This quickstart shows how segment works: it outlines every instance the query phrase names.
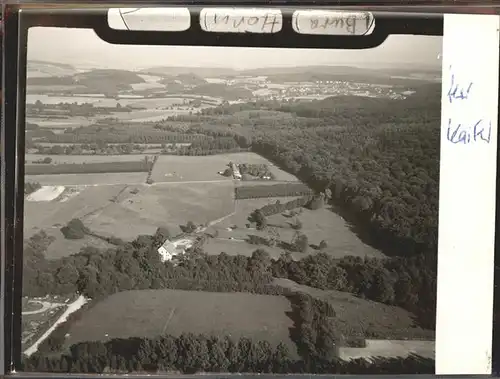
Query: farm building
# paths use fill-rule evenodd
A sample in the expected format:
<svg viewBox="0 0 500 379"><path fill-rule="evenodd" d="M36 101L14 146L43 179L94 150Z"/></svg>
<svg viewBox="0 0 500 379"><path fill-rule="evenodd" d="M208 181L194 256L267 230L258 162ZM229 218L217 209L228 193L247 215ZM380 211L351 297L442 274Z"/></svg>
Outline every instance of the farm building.
<svg viewBox="0 0 500 379"><path fill-rule="evenodd" d="M185 250L192 246L192 241L189 239L182 239L174 241L167 240L157 250L160 256L162 262L171 261L175 257L179 255L183 255L185 252Z"/></svg>

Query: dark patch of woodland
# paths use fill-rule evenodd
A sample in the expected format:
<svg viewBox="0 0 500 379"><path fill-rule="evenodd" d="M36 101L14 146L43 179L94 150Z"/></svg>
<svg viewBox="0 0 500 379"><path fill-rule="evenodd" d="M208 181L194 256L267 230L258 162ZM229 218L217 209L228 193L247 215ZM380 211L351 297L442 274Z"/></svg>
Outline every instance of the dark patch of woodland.
<svg viewBox="0 0 500 379"><path fill-rule="evenodd" d="M244 186L235 188L235 199L249 199L273 197L293 197L313 194L313 191L308 186L298 182L288 182L279 184L265 185L267 184L260 185Z"/></svg>

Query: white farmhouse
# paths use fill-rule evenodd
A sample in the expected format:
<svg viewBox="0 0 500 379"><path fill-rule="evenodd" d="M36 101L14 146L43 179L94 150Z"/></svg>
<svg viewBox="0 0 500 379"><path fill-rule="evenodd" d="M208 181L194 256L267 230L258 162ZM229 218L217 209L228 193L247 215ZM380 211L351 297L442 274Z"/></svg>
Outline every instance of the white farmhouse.
<svg viewBox="0 0 500 379"><path fill-rule="evenodd" d="M238 165L231 163L231 167L233 174L234 179L242 180L242 176L239 169Z"/></svg>
<svg viewBox="0 0 500 379"><path fill-rule="evenodd" d="M174 241L167 240L157 250L160 256L161 262L171 261L175 257L179 255L183 255L185 252L185 250L191 247L193 243L190 239L182 239Z"/></svg>
<svg viewBox="0 0 500 379"><path fill-rule="evenodd" d="M177 256L177 250L175 246L171 241L167 240L166 240L157 250L160 255L160 258L162 262L170 261L176 254Z"/></svg>

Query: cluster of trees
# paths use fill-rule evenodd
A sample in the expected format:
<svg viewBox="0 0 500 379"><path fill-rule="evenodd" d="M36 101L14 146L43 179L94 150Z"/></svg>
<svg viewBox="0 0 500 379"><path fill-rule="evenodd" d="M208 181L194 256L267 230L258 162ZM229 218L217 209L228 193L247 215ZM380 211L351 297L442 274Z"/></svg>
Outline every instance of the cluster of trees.
<svg viewBox="0 0 500 379"><path fill-rule="evenodd" d="M333 320L335 316L335 311L330 303L312 297L304 294L299 293L289 296L292 304L292 317L294 321L294 327L290 334L295 343L299 354L304 361L307 372L313 371L315 366L318 361L329 361L338 357L339 347L344 346L343 339Z"/></svg>
<svg viewBox="0 0 500 379"><path fill-rule="evenodd" d="M190 93L198 95L211 96L211 97L222 98L228 101L231 100L248 99L252 97L253 95L252 91L242 86L235 85L229 86L225 84L219 83L207 83L201 84L185 92L186 93Z"/></svg>
<svg viewBox="0 0 500 379"><path fill-rule="evenodd" d="M148 172L153 163L146 159L142 161L118 162L85 163L80 164L78 163L66 163L54 165L41 165L43 164L25 165L25 171L26 175L64 174L102 173L112 173L135 172Z"/></svg>
<svg viewBox="0 0 500 379"><path fill-rule="evenodd" d="M45 104L38 100L33 104L26 104L26 112L28 116L38 116L42 114L44 115L57 116L64 118L70 116L79 116L90 117L98 115L110 115L116 112L131 112L133 109L127 106L122 106L118 102L115 107L97 107L90 103L79 103L75 102L73 103L61 102L58 104Z"/></svg>
<svg viewBox="0 0 500 379"><path fill-rule="evenodd" d="M284 183L268 185L261 185L237 187L235 189L235 199L249 199L273 197L291 197L308 195L312 195L313 191L305 184L298 182L287 182L289 183Z"/></svg>
<svg viewBox="0 0 500 379"><path fill-rule="evenodd" d="M53 240L42 231L30 238L25 249L24 295L34 296L73 293L77 291L96 300L115 292L134 289L151 289L168 288L190 290L230 292L248 292L289 296L293 303L295 327L291 334L300 351L301 359L296 362L287 355L286 361L291 364L285 372L324 372L345 365L335 360L336 348L346 343L338 333L330 319L335 313L331 306L308 297L293 295L288 291L273 285L273 277L285 277L316 288L343 290L374 300L408 307L408 302L414 301L413 310L418 311L419 305L428 303L422 296L432 296L432 282L423 282L419 273L419 260L415 258L413 266L408 266L408 261L401 260L398 266L395 260L363 260L350 257L337 261L322 253L294 262L287 254L275 261L262 249L256 250L251 257L221 255L211 256L204 254L199 247L180 258L177 265L160 262L156 249L163 242L165 232L159 229L155 236L141 236L131 243L104 251L86 247L78 254L56 260L45 260L43 253ZM101 360L88 351L94 343L84 343L72 348L72 355L55 358L52 352L60 348L63 342L61 335L66 330L62 327L38 354L26 361L26 370L39 370L84 372L160 370L203 371L217 370L196 360L216 352L209 350L199 350L200 344L198 337L191 336L194 351L200 351L198 356L189 349L182 350L186 355L177 356L172 362L178 362L173 366L157 355L150 355L148 360L143 361L143 354L126 346L137 339L111 341L116 350ZM237 371L244 367L267 372L252 360L252 366L227 366L229 370ZM403 370L406 360L399 360L391 370ZM135 366L123 366L121 361L138 362ZM191 366L183 366L187 357L193 362ZM273 365L272 372L282 372ZM127 350L129 355L119 358ZM424 312L429 317L434 312ZM266 357L272 357L274 353L270 352ZM376 338L376 330L371 332Z"/></svg>
<svg viewBox="0 0 500 379"><path fill-rule="evenodd" d="M262 178L275 179L275 175L270 171L268 165L264 164L252 164L242 163L244 164L239 164L239 170L243 177L245 177L245 175L250 175L251 177Z"/></svg>
<svg viewBox="0 0 500 379"><path fill-rule="evenodd" d="M64 226L60 229L61 233L63 234L66 239L81 239L85 237L89 232L88 228L86 227L80 219L72 219Z"/></svg>
<svg viewBox="0 0 500 379"><path fill-rule="evenodd" d="M191 333L178 336L164 335L153 338L138 338L116 339L106 342L97 341L80 343L72 346L69 354L60 355L37 353L23 360L22 371L32 372L79 373L154 373L163 374L167 373L226 372L238 373L242 372L286 374L290 373L331 374L433 374L435 369L434 360L413 356L405 358L375 358L371 363L361 358L347 362L335 358L331 359L312 358L307 360L297 359L287 346L280 342L276 347L265 341L256 341L243 337L236 341L230 338Z"/></svg>
<svg viewBox="0 0 500 379"><path fill-rule="evenodd" d="M124 155L131 154L136 151L141 152L146 149L145 145L134 144L130 143L124 144L118 144L96 143L94 144L75 144L61 145L43 146L39 144L33 144L36 149L38 154L63 155Z"/></svg>
<svg viewBox="0 0 500 379"><path fill-rule="evenodd" d="M161 263L157 248L166 240L163 232L159 231L153 236L139 236L136 240L105 251L89 247L84 248L77 254L57 260L45 260L43 253L53 240L44 233L35 235L28 242L29 249L24 250L25 266L23 278L23 293L27 296L43 296L47 294L65 294L78 292L94 299L98 299L116 292L135 289L156 289L165 288L189 290L199 290L217 292L248 292L274 295L283 294L284 290L271 285L273 279L269 269L271 260L266 252L258 250L250 257L228 255L223 253L217 256L210 256L203 254L199 247L180 257L180 261L175 266L172 262Z"/></svg>
<svg viewBox="0 0 500 379"><path fill-rule="evenodd" d="M338 359L338 349L342 346L363 346L364 338L360 337L353 341L347 341L335 323L335 311L330 303L302 294L294 294L288 293L288 297L292 305L291 317L295 325L290 331L290 337L295 344L298 355L282 342L274 346L264 340L257 341L242 337L238 341L226 336L183 334L179 336L163 335L153 338L134 337L125 339L117 338L106 342L98 341L83 342L71 346L69 354L63 352L67 334L73 323L81 318L82 314L95 304L95 301L87 304L80 310L74 313L51 334L40 346L37 353L23 361L23 370L44 372L110 373L149 372L165 373L170 372L193 373L198 372L246 372L269 373L375 373L383 367L385 373L401 373L418 368L418 372L432 372L434 361L415 357L377 360L371 364L363 360L345 362Z"/></svg>
<svg viewBox="0 0 500 379"><path fill-rule="evenodd" d="M333 258L327 254L321 252L296 261L292 260L289 253L284 253L282 257L272 262L270 269L274 277L280 277L289 279L298 283L321 289L335 290L349 292L359 297L387 304L401 307L415 314L420 325L427 329L435 329L436 295L436 275L429 270L433 263L428 262L429 258L422 255L407 257L394 257L390 259L364 258L348 256L338 259Z"/></svg>
<svg viewBox="0 0 500 379"><path fill-rule="evenodd" d="M40 142L54 143L81 144L126 144L130 143L135 144L146 144L179 143L191 143L197 140L202 140L211 139L211 136L190 133L168 132L157 130L146 130L139 132L132 133L126 129L119 129L112 127L101 125L94 125L96 126L67 130L61 134L51 134L44 137Z"/></svg>
<svg viewBox="0 0 500 379"><path fill-rule="evenodd" d="M153 183L152 174L154 167L159 158L160 157L156 155L152 157L151 163L148 168L148 174L146 179L146 183L148 184L152 184Z"/></svg>
<svg viewBox="0 0 500 379"><path fill-rule="evenodd" d="M274 261L265 250L257 249L251 257L229 256L225 253L215 256L204 254L201 248L197 247L181 257L177 265L161 262L157 249L165 240L165 233L160 230L153 236L141 236L132 242L104 251L93 248L84 248L79 254L57 260L45 260L43 253L53 240L42 232L30 238L25 253L24 294L28 296L42 296L46 294L62 294L79 292L95 299L120 291L136 289L154 289L165 288L222 292L248 292L268 294L282 294L283 290L272 285L273 277L287 278L312 287L351 292L360 297L402 307L417 315L421 324L427 328L433 328L435 313L435 295L436 276L429 273L425 256L417 256L409 258L377 259L365 259L350 257L335 259L322 252L294 262L288 253Z"/></svg>
<svg viewBox="0 0 500 379"><path fill-rule="evenodd" d="M194 156L211 155L234 152L247 151L249 148L241 148L233 137L217 137L210 139L198 140L194 141L188 146L182 146L172 151L171 152L177 155L185 155ZM165 150L166 154L170 152L169 150Z"/></svg>

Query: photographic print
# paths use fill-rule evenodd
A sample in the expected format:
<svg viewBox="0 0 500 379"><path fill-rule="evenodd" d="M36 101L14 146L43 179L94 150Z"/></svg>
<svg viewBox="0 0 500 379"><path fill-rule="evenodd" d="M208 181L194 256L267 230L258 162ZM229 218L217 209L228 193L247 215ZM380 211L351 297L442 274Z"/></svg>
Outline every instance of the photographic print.
<svg viewBox="0 0 500 379"><path fill-rule="evenodd" d="M92 30L36 27L29 30L27 72L23 308L23 371L74 373L240 373L401 374L434 373L441 92L441 37L391 36L379 47L365 50L325 50L218 47L121 46L105 43Z"/></svg>

